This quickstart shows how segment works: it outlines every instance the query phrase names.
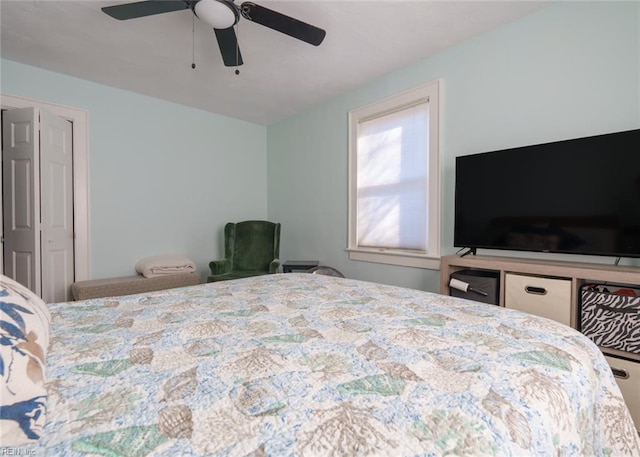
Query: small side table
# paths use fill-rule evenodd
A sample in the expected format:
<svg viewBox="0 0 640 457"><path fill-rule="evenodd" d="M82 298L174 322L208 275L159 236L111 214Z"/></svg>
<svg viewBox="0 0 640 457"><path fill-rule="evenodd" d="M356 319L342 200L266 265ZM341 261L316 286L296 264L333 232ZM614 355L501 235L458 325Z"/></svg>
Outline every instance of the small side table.
<svg viewBox="0 0 640 457"><path fill-rule="evenodd" d="M298 272L306 271L314 267L319 265L319 261L313 260L289 260L282 264L284 274L285 273Z"/></svg>

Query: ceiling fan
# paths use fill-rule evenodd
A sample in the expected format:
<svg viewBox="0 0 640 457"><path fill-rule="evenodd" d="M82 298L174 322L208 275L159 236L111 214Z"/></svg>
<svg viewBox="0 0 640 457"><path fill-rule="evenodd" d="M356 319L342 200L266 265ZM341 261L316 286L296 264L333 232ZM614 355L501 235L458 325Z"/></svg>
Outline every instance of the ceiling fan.
<svg viewBox="0 0 640 457"><path fill-rule="evenodd" d="M225 66L235 67L243 64L235 32L233 26L237 24L241 16L246 19L318 47L321 44L326 34L324 30L249 1L244 2L238 6L231 0L146 0L132 3L103 7L102 11L115 19L124 20L189 9L199 18L205 21L213 27Z"/></svg>

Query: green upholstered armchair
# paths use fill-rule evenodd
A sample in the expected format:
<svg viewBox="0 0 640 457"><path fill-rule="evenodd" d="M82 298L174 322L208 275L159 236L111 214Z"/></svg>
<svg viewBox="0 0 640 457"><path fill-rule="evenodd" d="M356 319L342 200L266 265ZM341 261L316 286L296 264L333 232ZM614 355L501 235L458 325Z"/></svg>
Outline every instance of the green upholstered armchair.
<svg viewBox="0 0 640 457"><path fill-rule="evenodd" d="M209 263L212 274L208 276L207 282L210 282L276 273L280 265L279 254L281 224L267 221L256 221L252 220L235 223L226 223L224 230L224 241L225 259L213 261Z"/></svg>

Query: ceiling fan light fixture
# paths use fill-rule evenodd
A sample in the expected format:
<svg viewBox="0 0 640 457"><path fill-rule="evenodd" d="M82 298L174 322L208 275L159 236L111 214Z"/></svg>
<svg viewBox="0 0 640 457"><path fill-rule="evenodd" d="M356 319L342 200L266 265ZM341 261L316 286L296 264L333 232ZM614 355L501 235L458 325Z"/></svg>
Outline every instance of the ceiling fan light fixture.
<svg viewBox="0 0 640 457"><path fill-rule="evenodd" d="M115 19L122 20L132 19L183 10L187 8L191 9L194 15L213 27L218 44L225 66L237 67L243 64L236 33L233 26L237 24L241 15L245 19L315 46L320 45L324 39L326 34L324 30L294 18L254 3L250 0L245 0L238 6L231 0L139 0L132 3L102 7L102 11ZM194 62L191 68L195 68Z"/></svg>
<svg viewBox="0 0 640 457"><path fill-rule="evenodd" d="M215 29L226 29L235 25L238 19L238 14L234 6L223 0L200 0L195 4L194 11L197 17L211 25Z"/></svg>

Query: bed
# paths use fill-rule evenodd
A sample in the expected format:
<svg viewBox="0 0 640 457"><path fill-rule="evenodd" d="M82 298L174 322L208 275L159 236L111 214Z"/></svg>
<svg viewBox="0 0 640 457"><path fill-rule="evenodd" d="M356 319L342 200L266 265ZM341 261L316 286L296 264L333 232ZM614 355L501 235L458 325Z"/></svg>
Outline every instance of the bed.
<svg viewBox="0 0 640 457"><path fill-rule="evenodd" d="M45 368L46 408L25 426L38 436L17 447L23 455L52 456L288 456L591 455L640 455L640 443L629 413L605 359L595 345L577 331L556 322L496 306L426 292L342 278L290 272L127 296L48 305L52 323ZM8 374L6 357L3 376Z"/></svg>

